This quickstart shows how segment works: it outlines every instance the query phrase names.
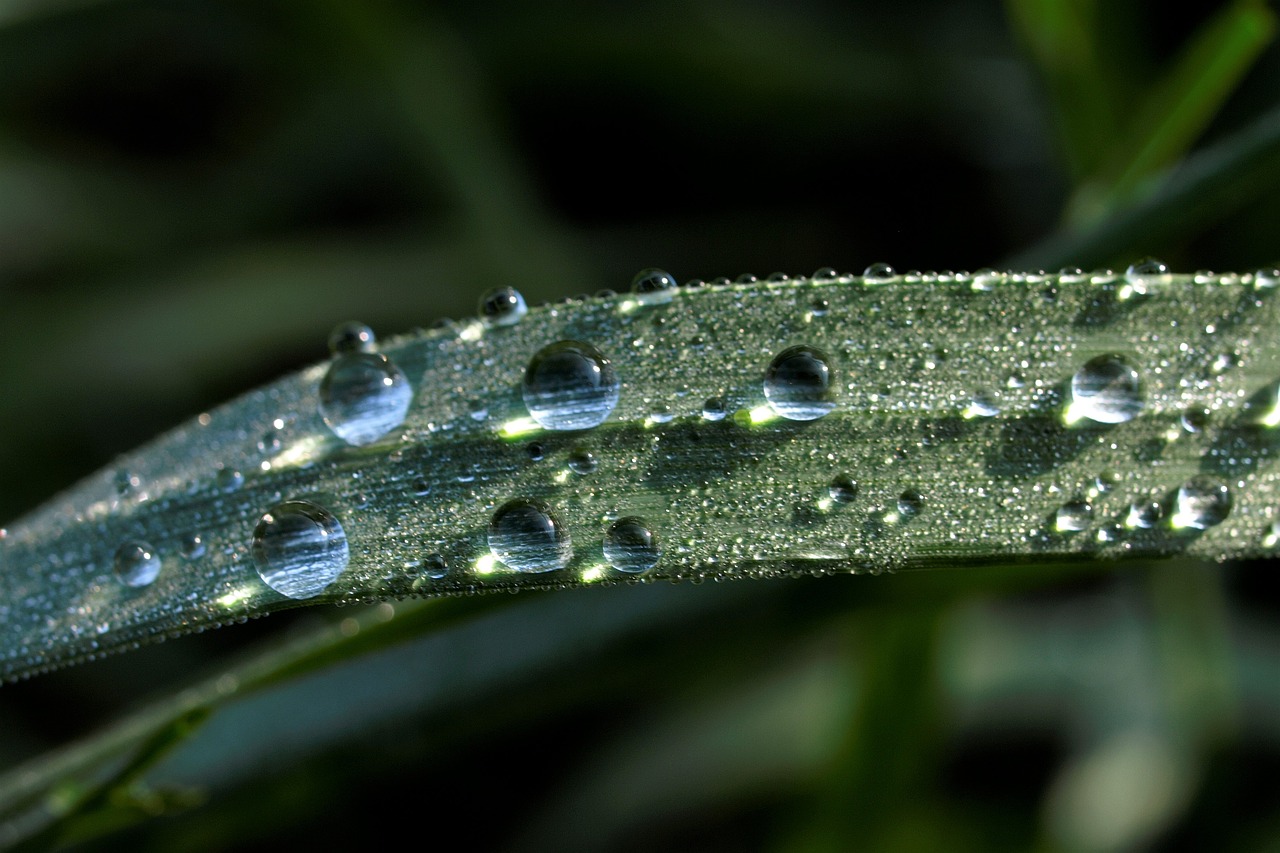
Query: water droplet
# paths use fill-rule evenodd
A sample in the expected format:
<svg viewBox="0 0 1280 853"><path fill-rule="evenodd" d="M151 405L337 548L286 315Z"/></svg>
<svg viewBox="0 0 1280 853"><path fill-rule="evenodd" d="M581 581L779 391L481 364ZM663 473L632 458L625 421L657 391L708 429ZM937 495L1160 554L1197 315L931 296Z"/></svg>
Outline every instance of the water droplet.
<svg viewBox="0 0 1280 853"><path fill-rule="evenodd" d="M663 270L654 268L640 270L632 279L632 292L643 302L647 304L659 304L671 301L677 288L677 282L670 274Z"/></svg>
<svg viewBox="0 0 1280 853"><path fill-rule="evenodd" d="M258 451L264 454L272 454L280 450L281 445L281 441L278 430L271 428L264 433L257 443L257 447Z"/></svg>
<svg viewBox="0 0 1280 853"><path fill-rule="evenodd" d="M1055 516L1055 527L1058 532L1076 532L1084 530L1088 527L1093 517L1093 508L1088 502L1081 500L1074 500L1065 504L1058 509Z"/></svg>
<svg viewBox="0 0 1280 853"><path fill-rule="evenodd" d="M836 281L839 277L839 273L835 268L829 267L824 267L815 271L810 277L811 281L815 283L830 283Z"/></svg>
<svg viewBox="0 0 1280 853"><path fill-rule="evenodd" d="M545 449L544 445L538 442L532 442L527 447L527 453L532 461L541 461L545 455Z"/></svg>
<svg viewBox="0 0 1280 853"><path fill-rule="evenodd" d="M839 503L849 503L855 500L859 492L859 485L849 474L841 474L832 479L828 489L831 499Z"/></svg>
<svg viewBox="0 0 1280 853"><path fill-rule="evenodd" d="M468 403L468 412L472 420L479 422L483 422L487 419L489 414L488 407L485 400L473 400Z"/></svg>
<svg viewBox="0 0 1280 853"><path fill-rule="evenodd" d="M526 315L528 308L523 295L513 287L507 286L493 289L484 294L479 301L478 310L479 316L486 325L493 327L504 327L516 324Z"/></svg>
<svg viewBox="0 0 1280 853"><path fill-rule="evenodd" d="M1105 470L1095 477L1095 489L1100 494L1108 494L1118 485L1121 479L1120 474L1113 470Z"/></svg>
<svg viewBox="0 0 1280 853"><path fill-rule="evenodd" d="M1067 284L1072 284L1081 283L1087 280L1089 276L1081 267L1075 266L1071 267L1065 267L1060 270L1058 274L1058 279L1060 283Z"/></svg>
<svg viewBox="0 0 1280 853"><path fill-rule="evenodd" d="M784 272L779 271L771 273L767 278L766 281L770 283L784 283L790 281L790 276Z"/></svg>
<svg viewBox="0 0 1280 853"><path fill-rule="evenodd" d="M371 327L356 321L349 321L337 325L330 334L328 344L331 354L338 355L352 353L370 353L376 348L376 337Z"/></svg>
<svg viewBox="0 0 1280 853"><path fill-rule="evenodd" d="M1153 258L1147 258L1130 265L1127 269L1125 275L1126 287L1121 289L1117 297L1123 300L1135 295L1140 296L1148 295L1151 289L1156 286L1168 283L1171 278L1169 268L1162 262Z"/></svg>
<svg viewBox="0 0 1280 853"><path fill-rule="evenodd" d="M895 278L897 274L895 269L889 264L881 262L877 262L870 265L864 270L863 275L864 282L868 284L880 284L891 280Z"/></svg>
<svg viewBox="0 0 1280 853"><path fill-rule="evenodd" d="M830 302L826 299L819 298L813 300L810 304L810 314L814 317L818 317L825 316L830 308Z"/></svg>
<svg viewBox="0 0 1280 853"><path fill-rule="evenodd" d="M978 270L974 273L970 285L971 289L975 291L986 292L992 290L1006 279L1006 274L989 267Z"/></svg>
<svg viewBox="0 0 1280 853"><path fill-rule="evenodd" d="M1231 492L1226 485L1217 482L1208 477L1201 475L1191 479L1179 489L1175 502L1175 511L1170 523L1176 528L1208 529L1224 521L1230 513L1233 503Z"/></svg>
<svg viewBox="0 0 1280 853"><path fill-rule="evenodd" d="M1067 420L1072 423L1084 417L1102 424L1119 424L1135 418L1143 409L1141 382L1137 371L1117 355L1109 354L1093 358L1080 368L1070 382L1072 401L1068 410Z"/></svg>
<svg viewBox="0 0 1280 853"><path fill-rule="evenodd" d="M572 560L573 550L569 534L548 504L538 500L516 499L504 504L495 511L488 528L488 543L493 556L508 567L520 572L539 573L563 568Z"/></svg>
<svg viewBox="0 0 1280 853"><path fill-rule="evenodd" d="M924 501L920 492L915 489L906 489L899 497L897 503L898 514L905 520L913 518L922 511Z"/></svg>
<svg viewBox="0 0 1280 853"><path fill-rule="evenodd" d="M704 402L702 410L702 417L709 421L719 421L725 418L727 414L727 409L725 401L721 398L717 397L711 397Z"/></svg>
<svg viewBox="0 0 1280 853"><path fill-rule="evenodd" d="M967 419L996 417L1000 412L1000 405L994 394L987 391L981 391L974 394L968 406L963 411L961 415Z"/></svg>
<svg viewBox="0 0 1280 853"><path fill-rule="evenodd" d="M139 488L141 484L141 479L135 474L127 470L122 469L115 472L113 480L117 495L121 497L125 497L131 494Z"/></svg>
<svg viewBox="0 0 1280 853"><path fill-rule="evenodd" d="M805 421L819 419L835 407L833 373L828 356L814 347L799 345L787 348L774 358L767 369L764 380L764 394L769 404L777 414L790 420Z"/></svg>
<svg viewBox="0 0 1280 853"><path fill-rule="evenodd" d="M251 552L258 574L268 586L291 599L305 599L321 594L342 572L349 562L349 548L345 533L337 518L325 508L306 500L288 500L274 507L263 516L254 530Z"/></svg>
<svg viewBox="0 0 1280 853"><path fill-rule="evenodd" d="M1184 411L1180 417L1180 425L1183 430L1188 433L1199 433L1207 427L1210 417L1210 413L1208 409L1201 407L1192 407Z"/></svg>
<svg viewBox="0 0 1280 853"><path fill-rule="evenodd" d="M180 546L182 555L186 560L195 560L201 558L207 551L207 546L202 536L193 532L184 537Z"/></svg>
<svg viewBox="0 0 1280 853"><path fill-rule="evenodd" d="M413 491L416 496L427 496L432 490L432 484L426 477L417 477L413 484Z"/></svg>
<svg viewBox="0 0 1280 853"><path fill-rule="evenodd" d="M756 275L749 273L743 273L738 276L733 283L740 285L756 284L760 280Z"/></svg>
<svg viewBox="0 0 1280 853"><path fill-rule="evenodd" d="M336 357L320 384L320 413L334 434L347 443L360 446L376 441L403 423L413 399L413 391L404 375L391 359L377 353L354 352Z"/></svg>
<svg viewBox="0 0 1280 853"><path fill-rule="evenodd" d="M219 491L228 492L234 491L240 488L244 482L244 475L239 471L231 468L223 467L217 470L215 477L215 486Z"/></svg>
<svg viewBox="0 0 1280 853"><path fill-rule="evenodd" d="M605 421L618 402L619 382L611 363L591 344L567 339L544 347L533 356L526 370L523 386L523 398L530 415L544 428L554 430L575 430L592 428Z"/></svg>
<svg viewBox="0 0 1280 853"><path fill-rule="evenodd" d="M616 520L606 531L603 542L604 555L611 566L618 571L629 573L640 573L655 567L661 555L661 549L655 535L642 519L635 517L626 517Z"/></svg>
<svg viewBox="0 0 1280 853"><path fill-rule="evenodd" d="M444 578L448 573L448 563L445 557L439 553L430 553L422 560L422 573L429 578L438 580Z"/></svg>
<svg viewBox="0 0 1280 853"><path fill-rule="evenodd" d="M145 542L131 541L120 546L114 555L114 570L119 580L127 586L137 588L149 585L156 579L161 569L161 561L154 548Z"/></svg>
<svg viewBox="0 0 1280 853"><path fill-rule="evenodd" d="M1253 274L1254 286L1259 289L1270 289L1280 285L1280 268L1263 268L1256 270Z"/></svg>
<svg viewBox="0 0 1280 853"><path fill-rule="evenodd" d="M1132 528L1150 529L1155 527L1163 517L1164 513L1163 507L1158 501L1150 500L1136 500L1131 503L1124 522L1125 526Z"/></svg>
<svg viewBox="0 0 1280 853"><path fill-rule="evenodd" d="M576 448L570 454L568 460L568 467L575 473L582 475L593 473L597 467L597 461L591 452L584 448Z"/></svg>
<svg viewBox="0 0 1280 853"><path fill-rule="evenodd" d="M1237 356L1233 353L1221 353L1216 356L1209 366L1209 372L1213 375L1222 375L1237 365Z"/></svg>

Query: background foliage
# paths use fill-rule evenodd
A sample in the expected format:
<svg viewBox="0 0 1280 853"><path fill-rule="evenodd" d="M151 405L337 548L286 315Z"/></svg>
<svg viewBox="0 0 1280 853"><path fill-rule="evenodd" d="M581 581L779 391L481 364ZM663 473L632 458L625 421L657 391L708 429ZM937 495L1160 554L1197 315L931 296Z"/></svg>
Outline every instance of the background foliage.
<svg viewBox="0 0 1280 853"><path fill-rule="evenodd" d="M1247 0L1192 14L1145 2L900 0L897 4L650 2L621 6L371 2L167 3L49 0L0 7L0 387L4 516L14 517L162 430L262 381L321 357L332 324L355 316L388 333L471 312L483 289L513 283L533 301L626 286L634 270L658 263L682 278L893 262L899 269L1122 264L1151 253L1178 269L1274 266L1280 165L1280 63L1269 6ZM364 844L401 827L428 843L459 831L477 848L649 850L1194 849L1280 846L1280 642L1271 565L1165 565L1046 566L728 585L631 588L290 614L136 651L0 689L0 741L7 840L134 849L268 849L282 844Z"/></svg>

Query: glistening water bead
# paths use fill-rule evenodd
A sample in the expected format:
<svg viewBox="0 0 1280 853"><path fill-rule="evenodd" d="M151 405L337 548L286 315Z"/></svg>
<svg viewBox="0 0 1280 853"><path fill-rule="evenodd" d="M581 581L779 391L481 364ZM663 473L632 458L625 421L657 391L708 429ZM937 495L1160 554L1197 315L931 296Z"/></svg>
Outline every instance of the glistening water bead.
<svg viewBox="0 0 1280 853"><path fill-rule="evenodd" d="M334 515L322 506L306 500L290 500L279 504L263 515L254 531L251 550L256 569L263 582L288 598L305 599L321 594L342 572L349 562L349 546L342 526Z"/></svg>
<svg viewBox="0 0 1280 853"><path fill-rule="evenodd" d="M487 325L495 327L511 326L519 322L527 312L527 305L522 293L510 286L492 289L481 297L479 304L479 315Z"/></svg>
<svg viewBox="0 0 1280 853"><path fill-rule="evenodd" d="M380 353L350 352L336 356L323 378L319 391L319 408L325 422L335 434L349 444L359 446L370 444L402 424L407 414L413 395L412 388L403 374L391 360Z"/></svg>
<svg viewBox="0 0 1280 853"><path fill-rule="evenodd" d="M565 568L573 557L573 549L570 536L550 505L538 500L516 499L505 503L495 511L488 528L488 544L494 557L509 568L525 573L540 573Z"/></svg>
<svg viewBox="0 0 1280 853"><path fill-rule="evenodd" d="M1233 505L1233 498L1228 487L1206 476L1201 475L1193 478L1180 487L1175 502L1175 511L1170 523L1176 528L1187 528L1205 530L1223 522L1229 515Z"/></svg>
<svg viewBox="0 0 1280 853"><path fill-rule="evenodd" d="M632 282L632 291L639 300L647 304L659 304L670 302L674 296L677 286L677 282L670 274L663 270L654 268L643 269L635 275Z"/></svg>
<svg viewBox="0 0 1280 853"><path fill-rule="evenodd" d="M1103 424L1119 424L1133 419L1142 411L1144 404L1139 373L1119 355L1107 354L1090 359L1073 375L1070 385L1071 399L1066 418L1070 423L1084 418Z"/></svg>
<svg viewBox="0 0 1280 853"><path fill-rule="evenodd" d="M149 585L156 579L161 569L161 561L153 547L143 542L127 542L120 546L114 555L114 568L117 578L127 586L137 588Z"/></svg>
<svg viewBox="0 0 1280 853"><path fill-rule="evenodd" d="M356 321L349 321L340 324L333 329L328 340L328 345L331 353L335 355L357 352L372 352L376 347L376 337L372 329L363 323Z"/></svg>
<svg viewBox="0 0 1280 853"><path fill-rule="evenodd" d="M778 415L789 420L806 421L818 419L829 413L834 407L834 378L829 357L819 349L804 344L786 348L774 358L766 370L763 386L764 394L769 404Z"/></svg>
<svg viewBox="0 0 1280 853"><path fill-rule="evenodd" d="M530 415L543 427L550 430L576 430L592 428L604 422L617 404L619 396L619 380L609 360L591 344L573 340L565 340L546 346L534 355L526 369L523 385L523 398Z"/></svg>
<svg viewBox="0 0 1280 853"><path fill-rule="evenodd" d="M661 551L657 538L644 520L636 517L623 517L612 523L606 531L603 541L603 552L610 565L617 571L634 574L648 571L656 565L661 555Z"/></svg>

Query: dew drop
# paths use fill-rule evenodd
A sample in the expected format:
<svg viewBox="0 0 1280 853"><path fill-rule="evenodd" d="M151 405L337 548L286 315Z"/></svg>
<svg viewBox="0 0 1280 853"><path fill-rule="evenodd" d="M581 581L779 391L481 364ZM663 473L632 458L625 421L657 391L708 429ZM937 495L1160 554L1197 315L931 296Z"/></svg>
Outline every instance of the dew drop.
<svg viewBox="0 0 1280 853"><path fill-rule="evenodd" d="M857 498L859 491L859 484L849 474L841 474L832 479L828 489L831 499L839 503L850 503Z"/></svg>
<svg viewBox="0 0 1280 853"><path fill-rule="evenodd" d="M1232 495L1227 486L1202 475L1192 478L1179 489L1175 502L1175 511L1170 523L1176 528L1208 529L1224 521L1230 513L1233 503Z"/></svg>
<svg viewBox="0 0 1280 853"><path fill-rule="evenodd" d="M330 352L335 355L351 353L370 353L376 348L376 337L371 327L356 321L349 321L337 325L330 334L328 344Z"/></svg>
<svg viewBox="0 0 1280 853"><path fill-rule="evenodd" d="M593 454L588 450L584 448L576 448L570 454L568 460L568 465L571 471L580 475L584 475L592 473L597 469L597 462Z"/></svg>
<svg viewBox="0 0 1280 853"><path fill-rule="evenodd" d="M1192 407L1184 411L1180 417L1180 426L1185 432L1194 434L1203 431L1209 423L1210 413L1208 409L1201 407Z"/></svg>
<svg viewBox="0 0 1280 853"><path fill-rule="evenodd" d="M479 301L478 312L481 319L486 325L493 327L504 327L516 324L526 315L528 308L523 295L513 287L507 286L493 289L484 294Z"/></svg>
<svg viewBox="0 0 1280 853"><path fill-rule="evenodd" d="M712 421L719 421L724 419L727 414L727 407L725 402L722 398L716 397L710 397L703 403L702 412L702 416L705 420Z"/></svg>
<svg viewBox="0 0 1280 853"><path fill-rule="evenodd" d="M641 302L648 304L660 304L670 302L674 296L677 288L677 282L670 274L663 270L655 268L642 269L632 279L632 291Z"/></svg>
<svg viewBox="0 0 1280 853"><path fill-rule="evenodd" d="M544 428L554 430L575 430L592 428L605 421L618 402L619 382L611 363L594 346L580 341L566 340L544 347L533 356L526 370L523 385L523 398L530 415Z"/></svg>
<svg viewBox="0 0 1280 853"><path fill-rule="evenodd" d="M1119 473L1113 470L1108 469L1103 471L1096 476L1095 481L1095 489L1100 494L1109 494L1120 483L1121 477Z"/></svg>
<svg viewBox="0 0 1280 853"><path fill-rule="evenodd" d="M900 494L897 503L898 514L905 520L913 518L919 514L922 510L924 501L923 497L919 491L915 489L908 489Z"/></svg>
<svg viewBox="0 0 1280 853"><path fill-rule="evenodd" d="M448 573L448 563L445 557L439 553L430 553L422 560L422 572L426 577L437 580L444 578Z"/></svg>
<svg viewBox="0 0 1280 853"><path fill-rule="evenodd" d="M1253 274L1253 280L1255 288L1262 289L1271 289L1280 284L1280 268L1263 268L1256 270Z"/></svg>
<svg viewBox="0 0 1280 853"><path fill-rule="evenodd" d="M569 534L548 504L538 500L516 499L504 504L495 511L488 528L488 543L494 558L518 572L539 573L563 568L572 560L573 550Z"/></svg>
<svg viewBox="0 0 1280 853"><path fill-rule="evenodd" d="M240 488L244 482L244 477L242 473L234 468L222 467L217 470L215 477L215 486L219 491L226 492L231 492Z"/></svg>
<svg viewBox="0 0 1280 853"><path fill-rule="evenodd" d="M973 395L969 404L962 412L962 416L967 419L982 418L990 418L1000 414L1001 409L998 401L993 393L986 391L979 391Z"/></svg>
<svg viewBox="0 0 1280 853"><path fill-rule="evenodd" d="M764 380L764 394L769 404L777 414L789 420L806 421L818 419L830 412L835 407L833 373L828 356L819 349L803 345L786 348L774 358L767 369Z"/></svg>
<svg viewBox="0 0 1280 853"><path fill-rule="evenodd" d="M811 281L815 283L830 283L836 281L839 277L839 273L835 268L829 267L824 267L815 271L810 277Z"/></svg>
<svg viewBox="0 0 1280 853"><path fill-rule="evenodd" d="M1170 281L1171 275L1168 267L1162 262L1153 258L1147 258L1130 265L1127 269L1125 275L1126 288L1122 288L1118 296L1121 300L1134 295L1141 296L1147 296L1152 288Z"/></svg>
<svg viewBox="0 0 1280 853"><path fill-rule="evenodd" d="M1150 529L1155 527L1164 516L1164 508L1158 501L1150 500L1136 500L1131 503L1126 516L1124 524L1130 528Z"/></svg>
<svg viewBox="0 0 1280 853"><path fill-rule="evenodd" d="M1118 355L1110 354L1093 358L1080 368L1072 378L1070 386L1072 401L1068 409L1067 420L1072 423L1084 417L1102 424L1119 424L1135 418L1143 409L1141 382L1137 371Z"/></svg>
<svg viewBox="0 0 1280 853"><path fill-rule="evenodd" d="M336 517L325 508L307 500L290 500L277 505L263 515L254 531L251 552L258 574L269 587L290 598L303 599L314 597L324 591L345 569L349 560L349 548L345 532Z"/></svg>
<svg viewBox="0 0 1280 853"><path fill-rule="evenodd" d="M887 282L895 278L897 274L895 269L887 263L878 262L870 265L864 270L863 275L864 282L868 284L879 284Z"/></svg>
<svg viewBox="0 0 1280 853"><path fill-rule="evenodd" d="M625 517L619 519L609 526L603 539L603 551L606 559L613 568L619 571L633 574L647 571L656 565L661 555L661 550L657 538L643 519L635 517Z"/></svg>
<svg viewBox="0 0 1280 853"><path fill-rule="evenodd" d="M540 461L545 457L545 446L538 442L532 442L527 446L526 450L531 460L535 462Z"/></svg>
<svg viewBox="0 0 1280 853"><path fill-rule="evenodd" d="M127 586L137 588L149 585L156 579L161 569L161 561L154 548L145 542L132 541L122 544L114 554L114 568L117 578Z"/></svg>
<svg viewBox="0 0 1280 853"><path fill-rule="evenodd" d="M181 552L183 557L188 560L196 560L203 556L207 553L207 546L202 536L193 532L184 537L181 543Z"/></svg>
<svg viewBox="0 0 1280 853"><path fill-rule="evenodd" d="M1055 513L1055 529L1059 532L1076 532L1084 530L1088 527L1093 517L1093 508L1088 502L1081 500L1073 500L1060 507Z"/></svg>
<svg viewBox="0 0 1280 853"><path fill-rule="evenodd" d="M338 437L351 445L362 446L372 443L403 423L412 400L413 392L409 382L392 361L383 354L353 352L338 356L330 366L320 386L320 412L325 422Z"/></svg>

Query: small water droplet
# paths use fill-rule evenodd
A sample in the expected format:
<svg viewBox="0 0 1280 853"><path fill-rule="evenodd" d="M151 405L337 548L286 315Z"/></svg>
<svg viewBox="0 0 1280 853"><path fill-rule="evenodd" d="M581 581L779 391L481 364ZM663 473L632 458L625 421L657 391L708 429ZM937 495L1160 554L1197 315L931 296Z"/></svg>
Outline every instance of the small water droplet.
<svg viewBox="0 0 1280 853"><path fill-rule="evenodd" d="M417 477L413 484L413 491L416 496L427 496L432 490L432 486L429 480L424 477Z"/></svg>
<svg viewBox="0 0 1280 853"><path fill-rule="evenodd" d="M383 354L352 352L338 356L330 366L320 386L320 412L325 422L336 435L349 444L359 446L370 444L402 424L412 400L413 392L408 380L393 362Z"/></svg>
<svg viewBox="0 0 1280 853"><path fill-rule="evenodd" d="M769 275L766 280L770 283L778 283L776 284L784 283L790 280L790 276L786 272L777 271L779 272L774 272Z"/></svg>
<svg viewBox="0 0 1280 853"><path fill-rule="evenodd" d="M1208 529L1224 521L1232 510L1233 500L1229 487L1202 475L1191 479L1179 489L1175 502L1175 511L1170 523L1176 528Z"/></svg>
<svg viewBox="0 0 1280 853"><path fill-rule="evenodd" d="M539 442L531 442L526 449L531 460L536 462L542 460L545 455L545 446Z"/></svg>
<svg viewBox="0 0 1280 853"><path fill-rule="evenodd" d="M1179 420L1181 428L1188 433L1198 433L1202 431L1207 427L1210 417L1210 413L1207 408L1199 407L1191 407L1184 411L1181 415Z"/></svg>
<svg viewBox="0 0 1280 853"><path fill-rule="evenodd" d="M1221 353L1216 356L1209 366L1209 372L1213 375L1222 375L1237 365L1237 356L1233 353Z"/></svg>
<svg viewBox="0 0 1280 853"><path fill-rule="evenodd" d="M495 511L488 528L488 544L494 557L507 566L519 572L538 573L564 568L572 560L573 550L569 534L548 504L538 500L514 499L504 504Z"/></svg>
<svg viewBox="0 0 1280 853"><path fill-rule="evenodd" d="M702 416L705 420L712 421L719 421L724 419L727 414L727 409L725 401L721 398L717 397L711 397L704 402L702 410Z"/></svg>
<svg viewBox="0 0 1280 853"><path fill-rule="evenodd" d="M834 377L828 356L818 348L802 345L786 348L774 358L767 369L764 380L764 394L769 404L777 414L790 420L805 421L821 418L834 408Z"/></svg>
<svg viewBox="0 0 1280 853"><path fill-rule="evenodd" d="M527 314L528 308L523 295L513 287L507 286L493 289L484 294L479 301L478 312L482 322L491 327L504 327L516 324Z"/></svg>
<svg viewBox="0 0 1280 853"><path fill-rule="evenodd" d="M850 503L857 498L859 491L859 484L849 474L841 474L832 479L828 489L831 499L839 503Z"/></svg>
<svg viewBox="0 0 1280 853"><path fill-rule="evenodd" d="M330 334L328 344L330 352L335 355L351 353L370 353L376 348L376 337L371 327L356 321L349 321L337 325Z"/></svg>
<svg viewBox="0 0 1280 853"><path fill-rule="evenodd" d="M888 263L878 262L870 265L864 270L863 275L864 282L868 284L879 284L884 283L893 279L897 276L896 270Z"/></svg>
<svg viewBox="0 0 1280 853"><path fill-rule="evenodd" d="M1118 295L1121 300L1134 296L1147 296L1153 287L1170 282L1171 275L1168 267L1162 262L1153 258L1146 258L1129 266L1125 273L1126 287L1121 289Z"/></svg>
<svg viewBox="0 0 1280 853"><path fill-rule="evenodd" d="M815 283L830 283L836 281L839 277L839 273L835 268L829 267L823 267L815 271L810 277L811 281Z"/></svg>
<svg viewBox="0 0 1280 853"><path fill-rule="evenodd" d="M1072 399L1068 412L1068 420L1073 422L1083 417L1104 424L1119 424L1135 418L1143 409L1141 382L1137 371L1118 355L1109 354L1092 358L1074 374L1070 387Z"/></svg>
<svg viewBox="0 0 1280 853"><path fill-rule="evenodd" d="M1095 479L1095 489L1100 494L1109 494L1119 483L1121 478L1119 473L1113 470L1105 470L1099 473Z"/></svg>
<svg viewBox="0 0 1280 853"><path fill-rule="evenodd" d="M290 598L307 599L320 594L342 573L349 561L349 547L343 528L335 516L322 506L306 500L290 500L281 503L264 514L254 530L251 551L258 575L269 587Z"/></svg>
<svg viewBox="0 0 1280 853"><path fill-rule="evenodd" d="M533 356L524 375L523 398L530 415L544 428L552 430L575 430L592 428L604 422L618 402L619 382L611 363L594 346L580 341L566 340L544 347Z"/></svg>
<svg viewBox="0 0 1280 853"><path fill-rule="evenodd" d="M603 542L603 551L607 561L616 570L628 573L641 573L653 568L659 560L661 551L658 540L644 520L636 517L623 517L612 523L606 531Z"/></svg>
<svg viewBox="0 0 1280 853"><path fill-rule="evenodd" d="M149 585L157 578L162 566L161 561L154 548L145 542L131 541L121 545L116 552L114 558L114 568L117 578L127 586L137 588Z"/></svg>
<svg viewBox="0 0 1280 853"><path fill-rule="evenodd" d="M479 422L483 422L487 419L489 414L488 407L485 401L481 400L473 400L468 403L468 412L472 420Z"/></svg>
<svg viewBox="0 0 1280 853"><path fill-rule="evenodd" d="M1157 501L1144 499L1132 501L1128 510L1124 524L1130 528L1150 529L1155 527L1163 517L1164 513L1163 506Z"/></svg>
<svg viewBox="0 0 1280 853"><path fill-rule="evenodd" d="M998 400L993 393L986 391L979 391L973 395L969 404L961 414L967 419L996 417L1001 411Z"/></svg>
<svg viewBox="0 0 1280 853"><path fill-rule="evenodd" d="M1081 500L1073 500L1060 507L1055 513L1055 527L1058 532L1077 532L1086 529L1092 521L1093 515L1093 508L1088 502Z"/></svg>
<svg viewBox="0 0 1280 853"><path fill-rule="evenodd" d="M588 450L584 448L576 448L570 454L568 460L568 465L571 471L577 474L582 475L593 473L597 467L597 462L593 454Z"/></svg>
<svg viewBox="0 0 1280 853"><path fill-rule="evenodd" d="M670 274L663 270L654 268L640 270L632 279L632 291L640 301L649 304L661 304L671 301L677 289L677 282Z"/></svg>
<svg viewBox="0 0 1280 853"><path fill-rule="evenodd" d="M760 280L756 275L749 273L743 273L738 276L733 283L740 285L756 284Z"/></svg>
<svg viewBox="0 0 1280 853"><path fill-rule="evenodd" d="M135 474L127 470L122 469L115 472L113 479L114 485L118 496L125 497L136 491L141 486L141 479Z"/></svg>
<svg viewBox="0 0 1280 853"><path fill-rule="evenodd" d="M426 577L437 580L445 577L448 573L448 563L445 557L439 553L430 553L422 560L422 572Z"/></svg>
<svg viewBox="0 0 1280 853"><path fill-rule="evenodd" d="M219 491L226 492L231 492L240 488L244 482L244 477L241 472L232 468L222 467L217 470L215 477L215 486Z"/></svg>
<svg viewBox="0 0 1280 853"><path fill-rule="evenodd" d="M920 492L915 489L908 489L900 494L897 503L898 514L905 520L913 518L921 512L923 508L924 499Z"/></svg>
<svg viewBox="0 0 1280 853"><path fill-rule="evenodd" d="M1006 274L989 267L980 269L974 273L970 284L971 290L982 292L987 292L992 290L1006 279Z"/></svg>
<svg viewBox="0 0 1280 853"><path fill-rule="evenodd" d="M1060 283L1067 284L1072 284L1081 283L1087 280L1089 276L1081 267L1075 266L1061 268L1058 274L1058 279Z"/></svg>
<svg viewBox="0 0 1280 853"><path fill-rule="evenodd" d="M182 556L188 560L196 560L203 556L207 551L207 546L202 536L196 533L191 533L184 537L180 545Z"/></svg>
<svg viewBox="0 0 1280 853"><path fill-rule="evenodd" d="M1253 278L1254 286L1259 289L1270 289L1280 285L1280 268L1263 268L1256 270L1253 274Z"/></svg>
<svg viewBox="0 0 1280 853"><path fill-rule="evenodd" d="M809 313L814 317L818 317L825 316L830 308L830 302L826 299L819 298L813 300L810 304L810 309Z"/></svg>

